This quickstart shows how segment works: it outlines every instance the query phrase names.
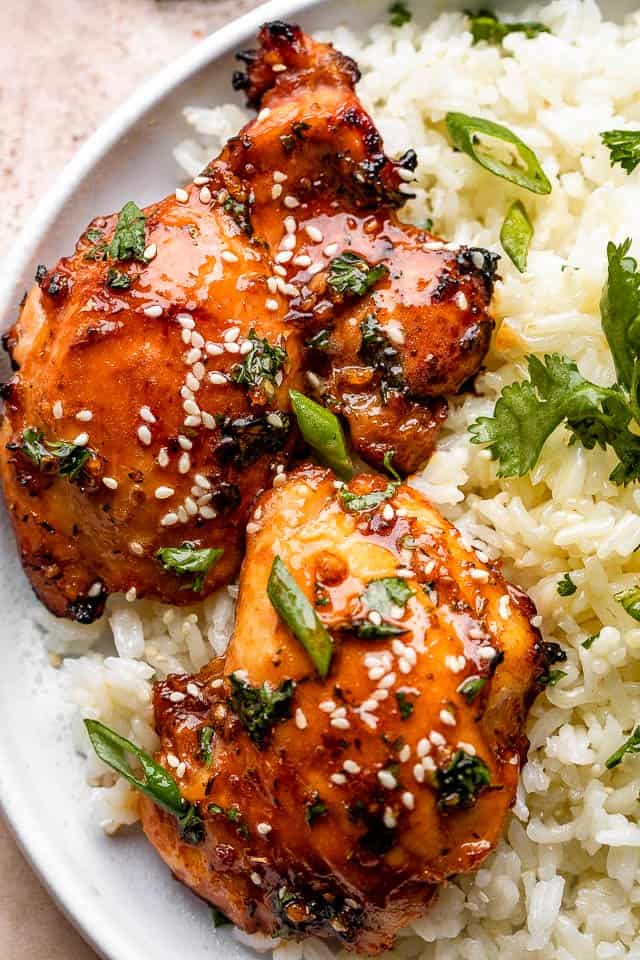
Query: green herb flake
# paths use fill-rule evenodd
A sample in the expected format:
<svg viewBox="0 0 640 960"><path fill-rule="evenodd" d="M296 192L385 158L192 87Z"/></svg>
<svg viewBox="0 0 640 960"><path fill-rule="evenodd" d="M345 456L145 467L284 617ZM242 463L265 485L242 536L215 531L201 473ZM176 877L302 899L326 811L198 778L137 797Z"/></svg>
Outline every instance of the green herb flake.
<svg viewBox="0 0 640 960"><path fill-rule="evenodd" d="M249 236L253 236L253 226L250 218L250 214L248 204L242 201L239 201L230 196L223 202L223 208L235 222L242 231Z"/></svg>
<svg viewBox="0 0 640 960"><path fill-rule="evenodd" d="M518 137L505 126L483 118L475 117L460 113L451 112L446 115L446 123L453 146L466 154L487 170L497 176L537 194L549 194L552 188L534 152ZM509 164L497 155L496 140L499 144L501 153L508 149L517 155Z"/></svg>
<svg viewBox="0 0 640 960"><path fill-rule="evenodd" d="M254 329L250 329L248 339L251 345L251 350L244 356L243 360L232 369L231 378L234 382L252 389L262 388L268 396L273 396L279 372L280 374L287 358L286 350L278 345L271 345L268 340L257 336Z"/></svg>
<svg viewBox="0 0 640 960"><path fill-rule="evenodd" d="M402 482L402 478L393 465L393 459L395 455L395 450L390 450L385 453L383 459L383 464L384 468L394 481L399 484Z"/></svg>
<svg viewBox="0 0 640 960"><path fill-rule="evenodd" d="M486 685L488 677L471 676L461 683L457 690L464 698L468 703L472 703Z"/></svg>
<svg viewBox="0 0 640 960"><path fill-rule="evenodd" d="M379 639L391 636L398 636L407 632L407 628L385 621L379 624L373 622L367 619L355 620L346 628L352 631L359 637L363 639L372 640Z"/></svg>
<svg viewBox="0 0 640 960"><path fill-rule="evenodd" d="M308 824L311 825L318 819L327 813L328 809L317 792L316 792L311 800L305 805L305 819Z"/></svg>
<svg viewBox="0 0 640 960"><path fill-rule="evenodd" d="M489 769L484 761L479 757L471 755L464 750L458 749L453 755L448 764L439 768L435 774L435 785L438 795L437 805L440 810L445 811L456 809L467 809L473 806L482 790L491 785Z"/></svg>
<svg viewBox="0 0 640 960"><path fill-rule="evenodd" d="M43 470L51 468L57 468L59 475L73 481L78 478L85 465L95 454L90 448L60 440L50 441L44 439L43 433L34 427L24 429L22 436L22 442L18 448L22 454Z"/></svg>
<svg viewBox="0 0 640 960"><path fill-rule="evenodd" d="M390 5L389 10L389 19L390 25L397 28L401 27L412 20L412 14L405 3L400 0Z"/></svg>
<svg viewBox="0 0 640 960"><path fill-rule="evenodd" d="M611 167L618 163L630 175L640 163L640 130L611 130L600 134L603 144L609 149Z"/></svg>
<svg viewBox="0 0 640 960"><path fill-rule="evenodd" d="M385 617L391 616L393 606L404 608L408 600L415 594L403 578L393 577L388 577L372 581L368 585L361 598L370 610L376 611Z"/></svg>
<svg viewBox="0 0 640 960"><path fill-rule="evenodd" d="M98 721L87 719L84 723L92 746L99 758L123 777L134 787L167 812L176 817L181 835L185 842L198 845L204 838L204 826L195 804L188 804L181 794L177 783L169 773L143 750ZM127 758L129 754L133 756L142 768L144 780L134 774Z"/></svg>
<svg viewBox="0 0 640 960"><path fill-rule="evenodd" d="M306 651L321 677L325 679L328 674L333 653L333 640L316 613L313 607L279 556L276 556L273 562L267 587L267 593L272 606Z"/></svg>
<svg viewBox="0 0 640 960"><path fill-rule="evenodd" d="M415 707L414 703L409 700L406 693L402 691L396 691L396 699L401 719L404 721L408 720L412 716Z"/></svg>
<svg viewBox="0 0 640 960"><path fill-rule="evenodd" d="M145 263L144 252L146 245L145 237L146 217L142 210L133 201L129 201L123 207L119 214L115 230L107 249L108 254L111 259L123 261L135 260Z"/></svg>
<svg viewBox="0 0 640 960"><path fill-rule="evenodd" d="M599 633L592 635L585 639L581 644L582 647L587 650L590 650L594 643L599 637Z"/></svg>
<svg viewBox="0 0 640 960"><path fill-rule="evenodd" d="M398 486L398 482L390 482L384 490L373 491L367 494L357 494L343 488L339 493L339 498L344 509L350 512L356 513L361 512L370 512L394 496Z"/></svg>
<svg viewBox="0 0 640 960"><path fill-rule="evenodd" d="M286 680L277 689L264 682L261 687L255 687L235 674L230 674L230 681L232 688L230 704L253 743L261 750L271 734L274 724L290 719L295 683L291 680Z"/></svg>
<svg viewBox="0 0 640 960"><path fill-rule="evenodd" d="M547 674L540 678L541 685L546 686L556 686L560 680L567 676L567 672L559 669L551 669Z"/></svg>
<svg viewBox="0 0 640 960"><path fill-rule="evenodd" d="M507 34L516 32L523 33L527 39L531 39L542 33L550 33L549 28L540 22L532 21L514 22L506 23L499 20L495 14L490 11L483 10L475 14L469 14L469 26L474 45L483 41L490 44L500 45Z"/></svg>
<svg viewBox="0 0 640 960"><path fill-rule="evenodd" d="M216 816L222 816L235 825L236 825L238 835L244 839L250 838L250 832L248 826L245 821L238 806L234 804L226 809L215 803L209 803L208 808L209 814Z"/></svg>
<svg viewBox="0 0 640 960"><path fill-rule="evenodd" d="M332 260L329 266L328 283L336 294L341 295L363 296L382 278L388 274L388 269L383 263L372 266L362 257L348 250Z"/></svg>
<svg viewBox="0 0 640 960"><path fill-rule="evenodd" d="M198 756L201 762L207 766L211 765L213 758L212 746L214 734L214 728L210 726L202 726L198 733L199 751Z"/></svg>
<svg viewBox="0 0 640 960"><path fill-rule="evenodd" d="M529 247L533 236L533 228L526 211L521 201L517 200L510 205L501 228L500 241L505 251L520 273L526 272Z"/></svg>
<svg viewBox="0 0 640 960"><path fill-rule="evenodd" d="M354 471L352 462L348 452L345 437L339 420L331 411L296 390L290 390L289 393L293 409L301 434L308 445L312 447L321 462L332 469L344 480L350 480Z"/></svg>
<svg viewBox="0 0 640 960"><path fill-rule="evenodd" d="M179 576L186 576L192 574L198 574L189 587L195 592L201 592L206 575L223 554L223 548L207 548L197 549L193 544L186 542L179 547L170 547L158 549L156 556L166 572L174 573Z"/></svg>
<svg viewBox="0 0 640 960"><path fill-rule="evenodd" d="M570 573L565 573L561 579L557 583L556 589L559 595L563 597L567 597L576 593L577 587L571 578Z"/></svg>
<svg viewBox="0 0 640 960"><path fill-rule="evenodd" d="M612 769L619 765L627 754L635 754L640 752L640 724L634 730L630 737L608 758L605 765L607 769Z"/></svg>
<svg viewBox="0 0 640 960"><path fill-rule="evenodd" d="M401 390L404 386L402 359L399 352L391 343L386 333L378 322L375 314L368 314L361 323L361 343L359 353L363 362L379 372L381 377L381 399L386 405L390 390Z"/></svg>
<svg viewBox="0 0 640 960"><path fill-rule="evenodd" d="M126 290L130 289L137 276L120 271L113 267L110 267L107 272L105 283L110 289Z"/></svg>
<svg viewBox="0 0 640 960"><path fill-rule="evenodd" d="M620 591L614 595L615 599L620 603L625 611L636 621L640 621L640 586L636 586Z"/></svg>

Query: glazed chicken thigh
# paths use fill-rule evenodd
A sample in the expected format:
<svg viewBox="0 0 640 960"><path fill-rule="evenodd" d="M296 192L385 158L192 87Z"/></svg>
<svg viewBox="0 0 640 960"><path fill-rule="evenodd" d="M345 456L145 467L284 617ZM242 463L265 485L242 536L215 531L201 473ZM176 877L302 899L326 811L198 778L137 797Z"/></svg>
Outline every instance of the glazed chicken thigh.
<svg viewBox="0 0 640 960"><path fill-rule="evenodd" d="M416 155L410 151L396 163L386 158L378 133L353 91L359 72L352 61L287 24L271 23L262 28L260 50L242 54L248 71L233 78L259 112L193 183L143 210L128 201L119 214L95 219L79 240L75 253L50 270L41 267L15 326L5 339L16 372L5 388L0 471L24 566L40 599L56 614L88 622L101 615L108 593L124 591L177 604L192 602L194 586L202 597L235 577L242 558L245 522L257 492L269 487L291 456L296 440L288 389L312 392L346 420L356 451L376 466L393 447L397 469L410 471L428 459L447 406L442 394L456 392L480 367L493 327L488 313L497 257L483 250L452 246L398 220L396 210L406 198ZM165 550L199 551L198 577L192 577L194 563L163 560Z"/></svg>
<svg viewBox="0 0 640 960"><path fill-rule="evenodd" d="M282 487L264 494L255 510L241 580L235 631L227 653L196 676L172 676L155 686L155 715L161 746L157 760L176 777L201 833L189 843L174 817L143 797L143 828L175 875L246 930L293 937L309 934L339 938L347 948L373 954L390 946L400 928L419 916L446 878L477 868L494 848L515 794L520 767L528 745L523 731L527 709L541 684L551 652L531 623L535 611L529 599L462 543L461 536L415 489L364 474L344 486L326 469L302 466ZM321 669L273 606L273 562L294 580L289 596L302 593L318 619L314 643L327 631L331 646L329 669Z"/></svg>

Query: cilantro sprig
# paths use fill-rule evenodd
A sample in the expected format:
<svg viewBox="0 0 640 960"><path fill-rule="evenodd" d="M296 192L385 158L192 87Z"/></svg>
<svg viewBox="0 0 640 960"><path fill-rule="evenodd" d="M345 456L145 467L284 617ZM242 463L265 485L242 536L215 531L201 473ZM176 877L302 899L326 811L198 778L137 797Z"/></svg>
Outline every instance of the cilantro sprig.
<svg viewBox="0 0 640 960"><path fill-rule="evenodd" d="M223 548L207 548L197 549L192 543L186 542L179 547L169 547L158 549L156 556L165 571L181 576L196 574L195 578L189 586L195 592L201 591L206 576L210 569L220 558L224 552Z"/></svg>
<svg viewBox="0 0 640 960"><path fill-rule="evenodd" d="M640 479L640 436L635 431L640 425L640 276L636 260L629 256L631 242L628 238L621 245L607 244L608 276L601 299L602 325L614 362L618 381L609 387L602 387L584 378L573 360L558 354L545 355L543 360L533 356L527 358L529 379L505 386L495 406L493 417L480 417L469 428L473 443L487 444L493 459L498 461L498 475L502 477L523 476L535 466L547 439L560 424L564 424L571 434L571 444L580 441L586 449L611 447L619 460L609 476L613 483L624 485Z"/></svg>
<svg viewBox="0 0 640 960"><path fill-rule="evenodd" d="M352 252L348 251L336 257L330 263L327 283L337 295L363 296L382 278L389 273L387 266L382 263L372 266L362 257Z"/></svg>
<svg viewBox="0 0 640 960"><path fill-rule="evenodd" d="M640 163L640 130L611 130L600 133L603 144L610 150L610 162L612 167L618 163L630 175Z"/></svg>

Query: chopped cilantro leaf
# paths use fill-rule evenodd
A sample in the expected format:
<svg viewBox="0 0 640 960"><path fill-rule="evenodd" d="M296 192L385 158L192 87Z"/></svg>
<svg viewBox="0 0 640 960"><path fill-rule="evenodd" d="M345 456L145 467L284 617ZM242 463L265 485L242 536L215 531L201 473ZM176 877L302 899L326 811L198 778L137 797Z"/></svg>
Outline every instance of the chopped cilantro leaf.
<svg viewBox="0 0 640 960"><path fill-rule="evenodd" d="M275 724L290 718L295 685L292 680L285 681L276 689L264 682L261 687L255 687L235 674L231 674L230 679L232 690L230 704L250 738L259 749L263 748Z"/></svg>
<svg viewBox="0 0 640 960"><path fill-rule="evenodd" d="M490 785L490 775L488 767L481 758L471 755L464 750L459 749L453 755L449 763L439 768L435 775L435 784L438 794L438 809L445 811L456 809L466 809L474 805L480 792Z"/></svg>
<svg viewBox="0 0 640 960"><path fill-rule="evenodd" d="M107 272L106 279L106 284L109 288L114 289L129 290L136 278L136 276L116 269L117 268L110 267Z"/></svg>
<svg viewBox="0 0 640 960"><path fill-rule="evenodd" d="M305 818L308 824L312 824L327 812L327 808L317 792L316 792L311 800L306 804L305 811Z"/></svg>
<svg viewBox="0 0 640 960"><path fill-rule="evenodd" d="M408 720L414 712L414 704L408 699L407 694L402 691L398 691L396 694L396 699L400 715L402 720Z"/></svg>
<svg viewBox="0 0 640 960"><path fill-rule="evenodd" d="M108 246L108 254L111 259L123 261L134 260L144 262L146 216L138 206L132 200L125 204L120 212L113 236Z"/></svg>
<svg viewBox="0 0 640 960"><path fill-rule="evenodd" d="M595 641L599 637L599 633L590 636L583 641L581 645L584 649L590 650L592 646Z"/></svg>
<svg viewBox="0 0 640 960"><path fill-rule="evenodd" d="M469 14L469 25L474 45L482 41L492 44L500 45L507 34L515 32L524 33L528 40L542 33L550 33L549 28L540 22L530 21L505 23L499 20L495 14L490 11L483 10L475 14Z"/></svg>
<svg viewBox="0 0 640 960"><path fill-rule="evenodd" d="M561 579L557 583L557 591L560 596L567 597L576 594L577 588L574 582L573 582L569 573L565 573Z"/></svg>
<svg viewBox="0 0 640 960"><path fill-rule="evenodd" d="M640 753L640 726L636 726L630 737L608 758L605 765L607 769L612 769L618 765L628 753Z"/></svg>
<svg viewBox="0 0 640 960"><path fill-rule="evenodd" d="M387 402L389 391L402 389L404 385L402 360L400 354L391 343L383 328L379 325L375 314L368 314L361 323L361 337L360 356L364 363L378 371L381 377L381 395L383 403Z"/></svg>
<svg viewBox="0 0 640 960"><path fill-rule="evenodd" d="M191 585L191 589L197 592L201 590L207 573L220 558L224 552L223 548L205 548L199 549L187 542L178 547L170 547L158 549L156 556L162 565L165 571L174 573L181 576L193 573L197 574Z"/></svg>
<svg viewBox="0 0 640 960"><path fill-rule="evenodd" d="M350 512L366 512L374 510L382 503L389 499L394 495L398 485L396 482L390 482L384 490L373 491L367 494L360 495L352 492L345 488L340 489L339 497L344 508Z"/></svg>
<svg viewBox="0 0 640 960"><path fill-rule="evenodd" d="M24 429L22 437L22 443L18 448L20 452L38 466L41 470L45 470L57 468L59 475L73 480L77 479L86 463L95 454L90 448L65 441L58 440L54 441L45 440L42 432L33 427Z"/></svg>
<svg viewBox="0 0 640 960"><path fill-rule="evenodd" d="M615 598L623 607L626 612L636 621L640 621L640 585L626 589L615 594Z"/></svg>
<svg viewBox="0 0 640 960"><path fill-rule="evenodd" d="M400 27L412 20L412 14L405 3L400 0L398 0L389 6L390 25L394 27Z"/></svg>
<svg viewBox="0 0 640 960"><path fill-rule="evenodd" d="M388 274L388 268L383 264L372 266L362 257L348 250L332 260L329 267L328 284L339 295L363 296L376 282Z"/></svg>
<svg viewBox="0 0 640 960"><path fill-rule="evenodd" d="M212 743L214 735L214 728L210 726L204 726L198 731L199 753L199 758L205 765L210 766L213 758L212 747Z"/></svg>
<svg viewBox="0 0 640 960"><path fill-rule="evenodd" d="M271 345L268 340L257 336L254 329L250 329L248 340L251 345L251 349L244 357L241 363L235 366L232 371L231 378L235 383L254 389L260 387L270 396L273 395L278 373L281 371L287 357L286 349L278 345Z"/></svg>
<svg viewBox="0 0 640 960"><path fill-rule="evenodd" d="M372 581L368 585L361 598L370 610L376 611L383 616L391 616L393 606L404 607L408 600L414 595L414 591L409 587L404 579L397 577L388 577Z"/></svg>
<svg viewBox="0 0 640 960"><path fill-rule="evenodd" d="M610 130L600 134L603 144L609 149L611 167L618 163L630 175L640 163L640 130Z"/></svg>
<svg viewBox="0 0 640 960"><path fill-rule="evenodd" d="M456 689L465 699L470 704L478 695L487 683L487 677L473 676L468 678Z"/></svg>

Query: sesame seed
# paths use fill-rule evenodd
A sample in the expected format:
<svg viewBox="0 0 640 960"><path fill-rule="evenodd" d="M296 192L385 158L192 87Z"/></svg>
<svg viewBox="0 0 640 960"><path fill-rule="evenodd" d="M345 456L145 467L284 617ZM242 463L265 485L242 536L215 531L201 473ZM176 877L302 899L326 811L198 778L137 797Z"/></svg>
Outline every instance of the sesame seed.
<svg viewBox="0 0 640 960"><path fill-rule="evenodd" d="M321 243L323 240L323 234L315 225L307 224L304 229L308 237L315 243Z"/></svg>
<svg viewBox="0 0 640 960"><path fill-rule="evenodd" d="M193 697L199 697L200 694L199 689L195 683L189 682L186 688L188 694Z"/></svg>
<svg viewBox="0 0 640 960"><path fill-rule="evenodd" d="M200 349L205 346L205 341L201 334L197 331L193 331L191 339L191 343L194 348ZM200 360L199 356L197 359Z"/></svg>
<svg viewBox="0 0 640 960"><path fill-rule="evenodd" d="M176 513L172 512L169 512L163 516L160 522L162 526L172 526L178 522L178 517Z"/></svg>
<svg viewBox="0 0 640 960"><path fill-rule="evenodd" d="M179 759L172 752L167 755L167 762L169 766L175 769L180 763Z"/></svg>
<svg viewBox="0 0 640 960"><path fill-rule="evenodd" d="M240 351L240 347L238 343L232 342L228 342L230 343L225 343L225 348L226 352L233 354L238 354Z"/></svg>
<svg viewBox="0 0 640 960"><path fill-rule="evenodd" d="M490 646L485 646L477 649L476 654L479 659L486 660L491 660L495 657L496 653L495 649Z"/></svg>
<svg viewBox="0 0 640 960"><path fill-rule="evenodd" d="M182 505L180 505L177 512L178 514L178 518L180 523L184 524L188 522L189 516L186 511Z"/></svg>
<svg viewBox="0 0 640 960"><path fill-rule="evenodd" d="M169 465L169 457L168 452L166 447L162 447L159 452L157 457L157 461L160 467L165 468Z"/></svg>
<svg viewBox="0 0 640 960"><path fill-rule="evenodd" d="M188 452L184 452L180 457L178 463L178 469L179 473L184 474L188 473L190 469L191 465L191 461L190 456Z"/></svg>
<svg viewBox="0 0 640 960"><path fill-rule="evenodd" d="M275 63L277 64L273 64L271 68L273 73L278 73L283 72L287 70L287 66L285 64L279 63Z"/></svg>
<svg viewBox="0 0 640 960"><path fill-rule="evenodd" d="M273 483L273 487L278 487L286 483L286 474L282 473L274 477Z"/></svg>
<svg viewBox="0 0 640 960"><path fill-rule="evenodd" d="M272 830L272 826L265 822L259 822L256 827L257 832L262 836L267 836Z"/></svg>
<svg viewBox="0 0 640 960"><path fill-rule="evenodd" d="M211 414L203 410L201 414L203 425L204 423L205 428L212 430L215 429L216 425L215 417Z"/></svg>
<svg viewBox="0 0 640 960"><path fill-rule="evenodd" d="M395 513L393 508L390 503L385 505L382 511L382 516L385 521L390 521L394 519Z"/></svg>
<svg viewBox="0 0 640 960"><path fill-rule="evenodd" d="M395 815L390 807L386 807L384 812L383 819L384 825L389 829L394 829L397 825L397 819Z"/></svg>
<svg viewBox="0 0 640 960"><path fill-rule="evenodd" d="M378 701L374 699L366 699L361 705L361 710L364 710L366 712L375 712L378 708Z"/></svg>
<svg viewBox="0 0 640 960"><path fill-rule="evenodd" d="M262 884L262 879L257 872L253 871L250 875L251 880L254 885L261 886Z"/></svg>
<svg viewBox="0 0 640 960"><path fill-rule="evenodd" d="M223 250L221 254L221 259L226 262L233 263L238 262L239 259L237 255L231 251L227 250Z"/></svg>
<svg viewBox="0 0 640 960"><path fill-rule="evenodd" d="M194 185L199 186L203 185L210 182L210 177L201 175L194 178L193 181Z"/></svg>
<svg viewBox="0 0 640 960"><path fill-rule="evenodd" d="M188 399L183 402L183 408L185 413L193 415L199 415L200 409L198 405L193 399Z"/></svg>
<svg viewBox="0 0 640 960"><path fill-rule="evenodd" d="M206 204L210 203L212 199L212 195L211 191L208 186L203 185L199 192L199 199L201 203Z"/></svg>
<svg viewBox="0 0 640 960"><path fill-rule="evenodd" d="M237 340L240 333L240 329L238 326L234 326L225 331L222 339L226 342L232 342Z"/></svg>
<svg viewBox="0 0 640 960"><path fill-rule="evenodd" d="M382 623L382 617L379 612L374 610L369 612L368 617L369 621L376 626L380 626Z"/></svg>
<svg viewBox="0 0 640 960"><path fill-rule="evenodd" d="M379 770L377 776L377 778L381 785L386 789L395 789L397 786L397 781L394 775L388 770Z"/></svg>
<svg viewBox="0 0 640 960"><path fill-rule="evenodd" d="M385 671L384 667L380 666L376 666L368 671L368 675L369 679L376 681L381 679L385 675Z"/></svg>
<svg viewBox="0 0 640 960"><path fill-rule="evenodd" d="M295 234L297 227L297 223L294 217L289 215L284 218L283 223L286 233L291 234Z"/></svg>
<svg viewBox="0 0 640 960"><path fill-rule="evenodd" d="M296 708L295 719L296 727L301 730L307 729L308 724L307 719L304 713L301 708Z"/></svg>
<svg viewBox="0 0 640 960"><path fill-rule="evenodd" d="M218 372L213 372L209 374L209 380L211 384L216 385L222 385L227 383L227 378L222 374Z"/></svg>
<svg viewBox="0 0 640 960"><path fill-rule="evenodd" d="M293 255L292 251L288 250L284 250L275 255L275 261L278 263L284 264L289 262L292 259Z"/></svg>
<svg viewBox="0 0 640 960"><path fill-rule="evenodd" d="M205 490L211 490L211 484L207 477L200 473L194 475L194 480L196 484Z"/></svg>
<svg viewBox="0 0 640 960"><path fill-rule="evenodd" d="M291 195L286 195L283 202L285 207L289 209L295 209L300 205L300 201L295 197Z"/></svg>
<svg viewBox="0 0 640 960"><path fill-rule="evenodd" d="M451 711L445 709L441 709L439 716L442 723L448 726L456 726L456 721L455 717Z"/></svg>
<svg viewBox="0 0 640 960"><path fill-rule="evenodd" d="M389 691L386 689L378 689L372 693L372 698L378 701L383 701L389 698Z"/></svg>
<svg viewBox="0 0 640 960"><path fill-rule="evenodd" d="M240 346L239 351L241 355L246 355L253 350L253 343L249 340L245 340Z"/></svg>
<svg viewBox="0 0 640 960"><path fill-rule="evenodd" d="M430 753L432 749L432 745L430 741L426 738L422 738L418 743L416 749L417 756L421 759L426 756Z"/></svg>
<svg viewBox="0 0 640 960"><path fill-rule="evenodd" d="M219 356L224 353L224 349L221 345L210 342L206 342L206 351L208 355L213 356Z"/></svg>
<svg viewBox="0 0 640 960"><path fill-rule="evenodd" d="M181 336L182 342L186 345L190 345L192 332L189 328L183 328L181 332Z"/></svg>
<svg viewBox="0 0 640 960"><path fill-rule="evenodd" d="M466 296L463 291L459 291L455 296L455 302L459 309L463 311L468 308L468 301Z"/></svg>
<svg viewBox="0 0 640 960"><path fill-rule="evenodd" d="M283 192L283 188L281 184L275 183L271 189L271 197L275 200L279 198Z"/></svg>
<svg viewBox="0 0 640 960"><path fill-rule="evenodd" d="M90 587L88 591L88 596L94 598L100 595L102 591L102 583L99 581L95 581Z"/></svg>
<svg viewBox="0 0 640 960"><path fill-rule="evenodd" d="M85 431L76 436L74 440L72 441L74 445L79 446L86 446L89 440L89 436Z"/></svg>
<svg viewBox="0 0 640 960"><path fill-rule="evenodd" d="M510 600L509 596L505 594L500 597L499 604L499 614L502 620L509 620L510 610Z"/></svg>
<svg viewBox="0 0 640 960"><path fill-rule="evenodd" d="M415 764L413 770L413 775L415 780L419 783L423 783L425 778L425 773L424 769L421 764Z"/></svg>
<svg viewBox="0 0 640 960"><path fill-rule="evenodd" d="M258 114L256 119L259 123L267 119L271 114L271 109L265 106Z"/></svg>
<svg viewBox="0 0 640 960"><path fill-rule="evenodd" d="M135 586L133 586L125 593L126 600L129 602L134 602L137 598L137 590Z"/></svg>
<svg viewBox="0 0 640 960"><path fill-rule="evenodd" d="M186 699L185 694L179 691L172 691L169 697L170 701L176 703L182 702Z"/></svg>
<svg viewBox="0 0 640 960"><path fill-rule="evenodd" d="M405 744L398 753L398 757L399 761L403 763L408 762L411 756L411 749L409 745Z"/></svg>
<svg viewBox="0 0 640 960"><path fill-rule="evenodd" d="M143 252L143 258L148 261L149 261L155 258L157 254L157 245L154 243L149 243L145 248Z"/></svg>
<svg viewBox="0 0 640 960"><path fill-rule="evenodd" d="M176 188L175 192L175 196L176 200L180 203L187 203L189 198L188 192L182 188Z"/></svg>
<svg viewBox="0 0 640 960"><path fill-rule="evenodd" d="M202 518L207 519L213 519L217 516L217 512L209 506L202 506L199 511Z"/></svg>
<svg viewBox="0 0 640 960"><path fill-rule="evenodd" d="M412 665L406 657L400 657L398 661L398 666L401 673L405 675L411 672Z"/></svg>
<svg viewBox="0 0 640 960"><path fill-rule="evenodd" d="M173 488L166 486L160 486L155 489L154 495L156 499L161 500L167 499L174 495L175 491Z"/></svg>
<svg viewBox="0 0 640 960"><path fill-rule="evenodd" d="M260 528L259 524L253 522L249 522L246 526L246 534L252 535L258 532Z"/></svg>
<svg viewBox="0 0 640 960"><path fill-rule="evenodd" d="M308 267L312 262L311 258L306 254L302 254L297 256L293 259L293 264L302 268Z"/></svg>
<svg viewBox="0 0 640 960"><path fill-rule="evenodd" d="M402 578L410 578L414 576L413 570L406 568L397 568L395 576Z"/></svg>
<svg viewBox="0 0 640 960"><path fill-rule="evenodd" d="M326 257L333 257L337 252L339 248L339 244L334 242L324 247L323 252Z"/></svg>
<svg viewBox="0 0 640 960"><path fill-rule="evenodd" d="M156 423L156 418L149 407L150 406L144 405L139 410L139 415L146 423L152 424Z"/></svg>
<svg viewBox="0 0 640 960"><path fill-rule="evenodd" d="M144 554L144 550L143 545L136 541L131 541L128 546L130 552L137 556L141 556Z"/></svg>
<svg viewBox="0 0 640 960"><path fill-rule="evenodd" d="M93 416L92 410L84 409L75 414L75 419L82 422L88 422L92 420Z"/></svg>
<svg viewBox="0 0 640 960"><path fill-rule="evenodd" d="M161 305L157 304L153 304L144 308L143 312L147 317L152 318L159 318L163 313L163 309Z"/></svg>
<svg viewBox="0 0 640 960"><path fill-rule="evenodd" d="M109 489L114 490L118 488L118 482L115 478L108 476L102 477L102 483Z"/></svg>
<svg viewBox="0 0 640 960"><path fill-rule="evenodd" d="M347 773L355 775L361 771L361 767L353 760L348 759L343 762L343 768L345 771Z"/></svg>
<svg viewBox="0 0 640 960"><path fill-rule="evenodd" d="M292 251L295 249L297 241L295 235L287 233L282 239L280 243L281 249L285 251Z"/></svg>
<svg viewBox="0 0 640 960"><path fill-rule="evenodd" d="M52 414L55 419L61 419L63 416L63 404L59 400L54 402L52 406Z"/></svg>
<svg viewBox="0 0 640 960"><path fill-rule="evenodd" d="M186 328L192 330L195 326L195 321L191 315L187 313L181 313L176 315L176 321L181 327Z"/></svg>
<svg viewBox="0 0 640 960"><path fill-rule="evenodd" d="M428 756L422 759L422 766L425 771L433 772L437 769L436 764L432 757Z"/></svg>
<svg viewBox="0 0 640 960"><path fill-rule="evenodd" d="M189 516L195 516L198 512L198 508L194 500L190 497L186 497L184 502L184 506L186 511Z"/></svg>
<svg viewBox="0 0 640 960"><path fill-rule="evenodd" d="M415 180L415 176L414 172L402 167L396 169L401 180L405 182L410 182Z"/></svg>
<svg viewBox="0 0 640 960"><path fill-rule="evenodd" d="M396 674L392 672L384 676L380 680L379 686L384 689L390 688L396 681Z"/></svg>
<svg viewBox="0 0 640 960"><path fill-rule="evenodd" d="M402 802L405 807L409 810L413 810L415 805L415 799L413 794L409 791L405 791L402 795Z"/></svg>
<svg viewBox="0 0 640 960"><path fill-rule="evenodd" d="M462 655L458 656L448 655L445 658L445 664L450 671L454 673L458 673L465 668L466 662L466 658Z"/></svg>
<svg viewBox="0 0 640 960"><path fill-rule="evenodd" d="M330 775L330 780L333 784L338 785L342 785L346 784L347 780L346 776L341 773L335 773Z"/></svg>
<svg viewBox="0 0 640 960"><path fill-rule="evenodd" d="M268 298L265 302L265 308L269 311L274 312L278 310L278 303L276 299Z"/></svg>
<svg viewBox="0 0 640 960"><path fill-rule="evenodd" d="M457 745L459 749L465 750L469 755L474 756L476 755L476 749L474 745L463 741L459 741Z"/></svg>
<svg viewBox="0 0 640 960"><path fill-rule="evenodd" d="M316 262L309 267L308 271L311 276L314 276L319 273L325 268L322 262Z"/></svg>
<svg viewBox="0 0 640 960"><path fill-rule="evenodd" d="M485 570L476 568L472 568L469 572L470 577L475 580L486 582L489 578L489 573Z"/></svg>
<svg viewBox="0 0 640 960"><path fill-rule="evenodd" d="M374 730L377 728L378 721L376 716L372 714L365 712L361 712L360 716L363 722L369 727Z"/></svg>
<svg viewBox="0 0 640 960"><path fill-rule="evenodd" d="M200 387L200 383L197 379L190 371L185 378L185 383L192 393L198 391Z"/></svg>
<svg viewBox="0 0 640 960"><path fill-rule="evenodd" d="M429 738L434 746L444 746L446 742L445 738L442 734L437 731L432 731Z"/></svg>
<svg viewBox="0 0 640 960"><path fill-rule="evenodd" d="M330 721L332 727L337 729L346 730L350 728L350 724L348 720L344 718L335 718Z"/></svg>
<svg viewBox="0 0 640 960"><path fill-rule="evenodd" d="M191 366L197 362L201 360L202 354L200 349L194 347L186 353L184 358L187 365ZM192 336L193 339L193 333Z"/></svg>
<svg viewBox="0 0 640 960"><path fill-rule="evenodd" d="M320 702L318 706L319 709L324 712L331 713L336 709L336 703L332 700L325 700L327 701Z"/></svg>
<svg viewBox="0 0 640 960"><path fill-rule="evenodd" d="M267 285L268 291L275 294L278 288L277 278L274 276L267 278Z"/></svg>

